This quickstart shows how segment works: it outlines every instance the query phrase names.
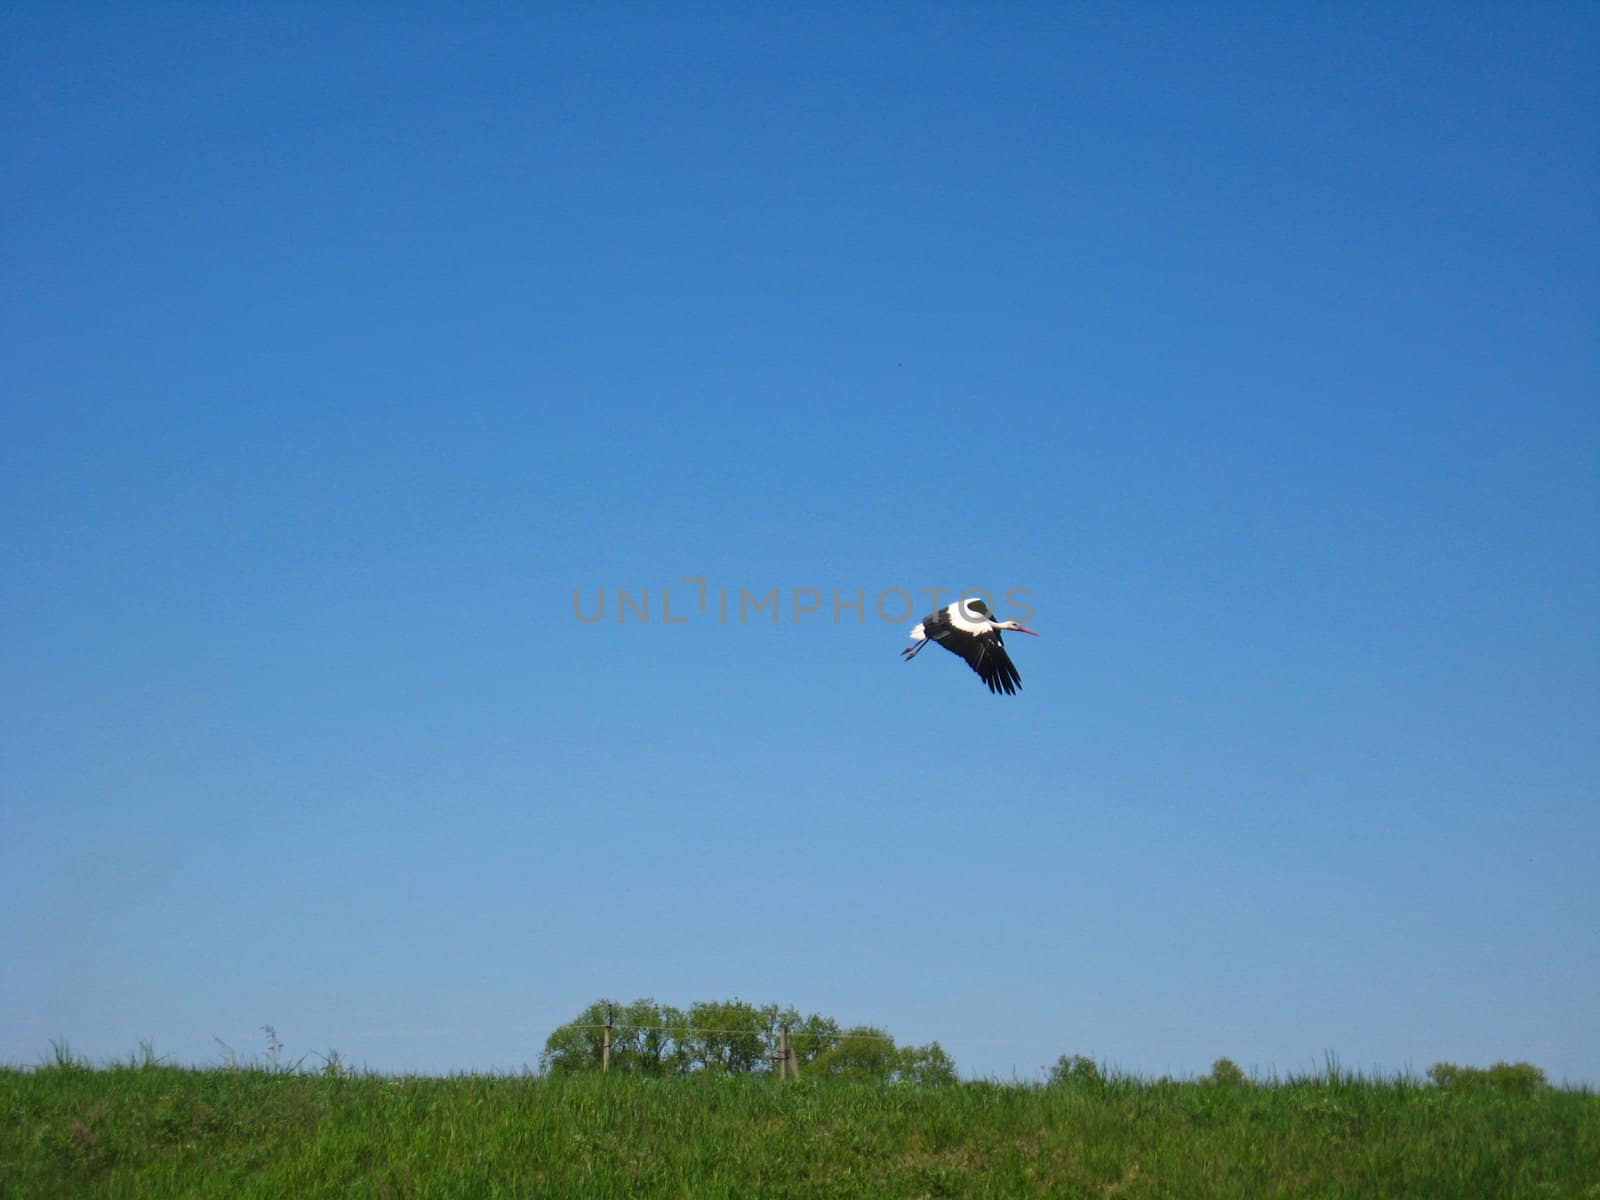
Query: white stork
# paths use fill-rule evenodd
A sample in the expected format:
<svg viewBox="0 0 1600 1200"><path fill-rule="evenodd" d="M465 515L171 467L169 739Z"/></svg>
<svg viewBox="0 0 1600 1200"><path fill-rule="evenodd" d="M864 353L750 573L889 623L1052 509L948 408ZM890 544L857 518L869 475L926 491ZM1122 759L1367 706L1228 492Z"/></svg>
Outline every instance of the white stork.
<svg viewBox="0 0 1600 1200"><path fill-rule="evenodd" d="M914 645L902 651L903 658L910 662L930 641L937 641L946 649L962 657L980 677L992 693L1014 694L1020 687L1020 675L1004 648L1002 631L1014 631L1039 637L1036 632L1014 621L996 621L982 598L970 597L953 603L929 615L909 632Z"/></svg>

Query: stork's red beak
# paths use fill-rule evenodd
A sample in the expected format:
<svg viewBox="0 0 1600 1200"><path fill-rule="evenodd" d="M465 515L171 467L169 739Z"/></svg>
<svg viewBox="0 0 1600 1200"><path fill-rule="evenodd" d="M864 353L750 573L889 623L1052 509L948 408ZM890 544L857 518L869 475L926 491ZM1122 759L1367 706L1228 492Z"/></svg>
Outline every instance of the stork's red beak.
<svg viewBox="0 0 1600 1200"><path fill-rule="evenodd" d="M1025 627L1019 625L1015 627L1015 632L1019 632L1035 636L1040 636L1037 632Z"/></svg>

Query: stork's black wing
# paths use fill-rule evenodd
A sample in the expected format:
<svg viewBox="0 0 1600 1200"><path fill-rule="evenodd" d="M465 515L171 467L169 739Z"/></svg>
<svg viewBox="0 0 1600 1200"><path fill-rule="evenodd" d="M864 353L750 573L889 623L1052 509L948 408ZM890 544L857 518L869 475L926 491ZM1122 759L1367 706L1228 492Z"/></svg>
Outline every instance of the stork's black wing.
<svg viewBox="0 0 1600 1200"><path fill-rule="evenodd" d="M1006 652L1000 633L996 631L975 635L961 630L946 622L943 628L928 629L929 635L940 642L943 647L964 658L992 693L1014 694L1020 687L1020 675Z"/></svg>

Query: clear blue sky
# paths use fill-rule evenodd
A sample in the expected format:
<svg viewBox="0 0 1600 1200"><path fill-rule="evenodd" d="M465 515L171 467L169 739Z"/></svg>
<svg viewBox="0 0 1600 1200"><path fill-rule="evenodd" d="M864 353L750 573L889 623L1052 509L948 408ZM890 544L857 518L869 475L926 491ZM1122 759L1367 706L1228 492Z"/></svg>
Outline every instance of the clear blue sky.
<svg viewBox="0 0 1600 1200"><path fill-rule="evenodd" d="M1202 1073L1219 1054L1259 1072L1532 1060L1559 1080L1600 1082L1600 179L1597 9L1579 5L1240 6L1134 5L14 5L3 12L3 289L0 1061L39 1062L55 1038L93 1058L129 1055L143 1038L182 1062L258 1053L270 1022L292 1057L330 1049L381 1071L511 1070L535 1061L549 1031L598 997L773 1001L945 1045L965 1074L1032 1077L1064 1051L1143 1073ZM900 589L1022 589L1040 639L1015 639L1024 691L999 698L937 648L904 666ZM738 620L738 593L777 590L783 612ZM617 619L616 588L651 593L649 620ZM816 589L823 610L794 616L796 589Z"/></svg>

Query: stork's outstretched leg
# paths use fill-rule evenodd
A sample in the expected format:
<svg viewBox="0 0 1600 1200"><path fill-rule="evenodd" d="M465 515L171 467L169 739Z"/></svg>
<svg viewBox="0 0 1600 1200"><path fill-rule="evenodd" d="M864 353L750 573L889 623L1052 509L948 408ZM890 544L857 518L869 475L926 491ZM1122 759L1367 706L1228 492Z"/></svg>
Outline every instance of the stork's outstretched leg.
<svg viewBox="0 0 1600 1200"><path fill-rule="evenodd" d="M924 639L918 641L915 645L902 650L902 656L905 661L911 661L928 643L929 639Z"/></svg>

